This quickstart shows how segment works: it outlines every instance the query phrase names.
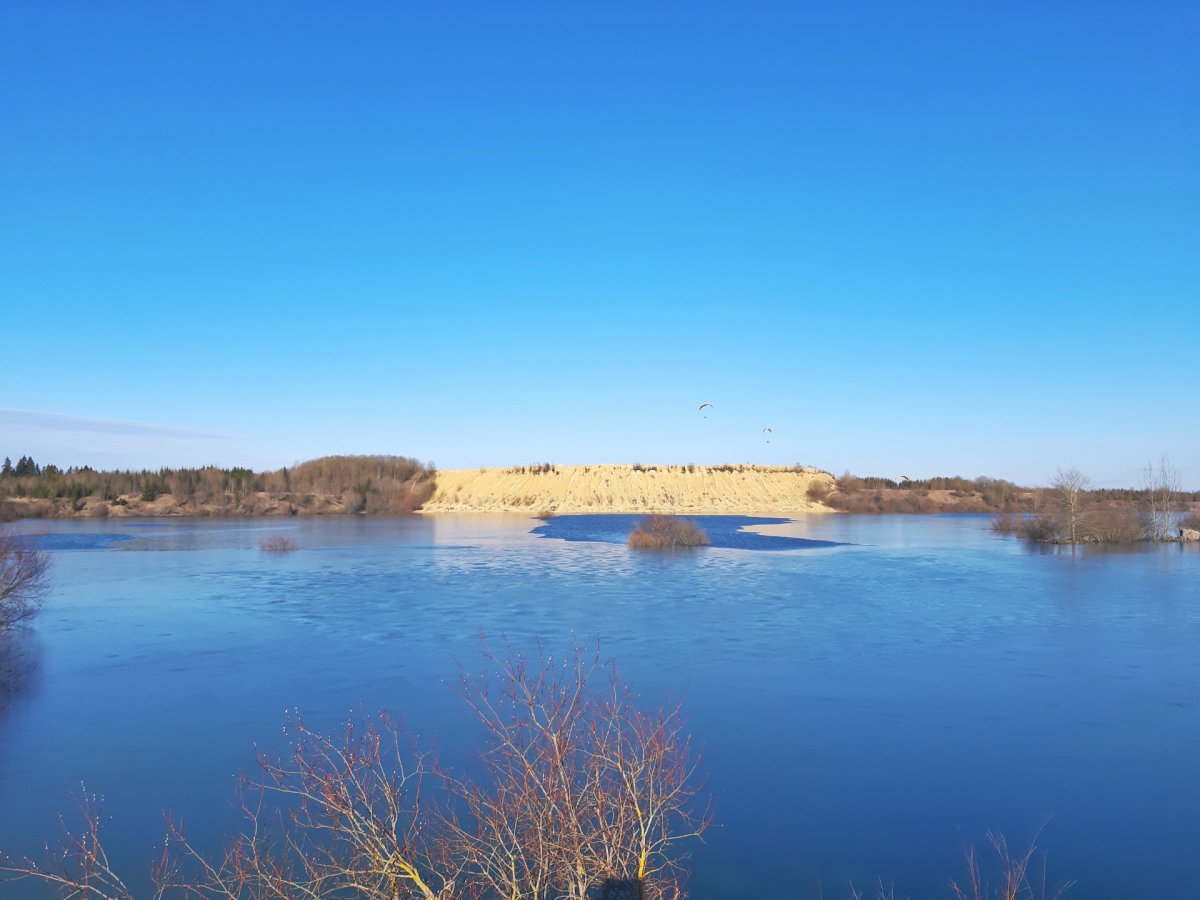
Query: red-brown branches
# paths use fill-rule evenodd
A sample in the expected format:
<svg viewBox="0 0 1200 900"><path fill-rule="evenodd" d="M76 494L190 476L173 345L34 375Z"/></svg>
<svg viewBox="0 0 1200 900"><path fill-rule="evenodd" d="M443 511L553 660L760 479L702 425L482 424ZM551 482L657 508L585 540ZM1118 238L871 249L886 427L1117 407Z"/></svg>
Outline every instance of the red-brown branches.
<svg viewBox="0 0 1200 900"><path fill-rule="evenodd" d="M155 872L157 898L287 900L335 897L410 900L512 898L585 900L591 889L610 879L639 883L645 898L679 897L685 877L683 843L703 833L711 817L699 797L695 756L677 707L649 713L639 709L612 667L602 667L596 653L577 650L561 664L549 656L488 658L488 673L464 679L467 703L483 724L487 738L474 779L441 771L434 798L424 788L432 766L387 715L350 724L334 737L312 730L298 717L287 722L288 750L279 757L260 756L257 775L242 782L242 805L247 825L218 858L208 857L193 844L180 824L169 820L164 853ZM103 852L98 808L87 806L83 836L69 835L45 867L28 860L0 867L20 878L36 879L58 889L62 897L130 900Z"/></svg>
<svg viewBox="0 0 1200 900"><path fill-rule="evenodd" d="M597 654L578 649L566 660L489 657L491 678L465 678L467 700L487 730L485 783L456 782L453 788L468 809L467 824L453 823L458 849L486 893L498 896L563 897L582 900L592 886L606 879L639 880L645 897L676 896L684 879L682 843L701 835L712 817L700 799L695 757L678 706L648 714L637 708L613 667L602 667Z"/></svg>

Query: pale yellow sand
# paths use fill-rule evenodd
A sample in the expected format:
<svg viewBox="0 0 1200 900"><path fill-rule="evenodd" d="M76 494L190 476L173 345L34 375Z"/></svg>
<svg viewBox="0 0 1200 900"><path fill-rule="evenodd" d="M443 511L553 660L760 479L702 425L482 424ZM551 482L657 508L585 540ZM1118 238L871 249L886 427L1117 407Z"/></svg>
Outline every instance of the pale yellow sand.
<svg viewBox="0 0 1200 900"><path fill-rule="evenodd" d="M551 472L523 467L440 471L437 476L437 492L424 507L423 512L522 512L534 515L542 513L661 513L722 514L825 512L828 508L809 499L806 493L813 482L834 483L832 474L813 468L728 467L668 466L593 465L589 466L556 466Z"/></svg>

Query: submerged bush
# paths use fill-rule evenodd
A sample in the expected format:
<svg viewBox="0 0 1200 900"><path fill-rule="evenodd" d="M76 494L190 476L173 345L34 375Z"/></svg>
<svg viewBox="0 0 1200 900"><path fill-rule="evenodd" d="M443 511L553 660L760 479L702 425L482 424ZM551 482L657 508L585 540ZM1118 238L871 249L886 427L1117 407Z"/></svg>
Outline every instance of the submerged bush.
<svg viewBox="0 0 1200 900"><path fill-rule="evenodd" d="M993 517L991 524L991 530L996 533L1009 535L1017 533L1024 519L1023 515L1011 513L1003 513Z"/></svg>
<svg viewBox="0 0 1200 900"><path fill-rule="evenodd" d="M1016 528L1017 536L1027 540L1037 542L1055 542L1059 540L1061 531L1059 523L1047 516L1035 516L1021 519Z"/></svg>
<svg viewBox="0 0 1200 900"><path fill-rule="evenodd" d="M1092 510L1080 526L1084 541L1100 543L1133 543L1145 539L1144 527L1137 510L1130 503Z"/></svg>
<svg viewBox="0 0 1200 900"><path fill-rule="evenodd" d="M272 553L288 553L293 552L299 549L297 542L292 538L288 536L279 534L272 534L263 538L259 548L261 552Z"/></svg>
<svg viewBox="0 0 1200 900"><path fill-rule="evenodd" d="M705 546L709 543L707 535L695 521L668 515L651 515L641 520L630 534L628 540L628 545L635 549L679 549Z"/></svg>

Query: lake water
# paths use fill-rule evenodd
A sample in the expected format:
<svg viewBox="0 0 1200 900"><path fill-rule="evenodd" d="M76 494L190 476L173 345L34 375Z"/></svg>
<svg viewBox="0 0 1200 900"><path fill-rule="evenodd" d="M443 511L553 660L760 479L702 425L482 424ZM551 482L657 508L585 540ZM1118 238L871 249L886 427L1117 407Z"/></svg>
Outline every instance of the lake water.
<svg viewBox="0 0 1200 900"><path fill-rule="evenodd" d="M595 634L646 703L683 700L716 803L716 825L693 851L693 897L845 897L847 883L895 882L898 896L945 898L948 877L962 875L962 848L997 828L1021 845L1049 818L1038 844L1048 850L1050 881L1075 879L1082 898L1200 897L1200 551L1177 544L1126 553L1039 551L990 534L987 517L813 517L782 525L728 517L704 520L715 546L673 554L633 553L622 544L631 517L563 517L544 523L517 516L366 519L23 522L19 529L54 551L54 586L33 632L2 651L21 662L0 703L0 848L34 850L55 831L80 782L104 794L112 857L138 883L161 839L163 809L184 817L192 834L211 837L234 826L233 776L253 766L253 747L280 748L284 710L299 707L310 722L330 727L354 710L394 709L420 737L456 752L473 733L457 691L458 672L481 660L480 634L562 652ZM285 556L259 553L266 533L286 533L301 549ZM9 884L0 896L25 896Z"/></svg>

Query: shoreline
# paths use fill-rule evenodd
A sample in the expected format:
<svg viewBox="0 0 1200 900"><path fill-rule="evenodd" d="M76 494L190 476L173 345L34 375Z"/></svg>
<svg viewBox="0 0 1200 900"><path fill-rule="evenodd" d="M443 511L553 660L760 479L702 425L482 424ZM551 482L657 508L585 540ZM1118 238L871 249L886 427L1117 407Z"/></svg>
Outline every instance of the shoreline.
<svg viewBox="0 0 1200 900"><path fill-rule="evenodd" d="M749 515L784 516L834 513L835 509L819 501L836 485L832 474L812 467L772 467L741 464L708 466L686 465L545 465L437 471L431 495L415 509L380 503L369 484L338 493L268 489L177 497L168 490L151 497L127 492L107 500L96 493L81 496L5 497L0 505L0 518L23 519L234 518L274 520L317 516L473 513L512 514L535 517L560 514L610 514Z"/></svg>

